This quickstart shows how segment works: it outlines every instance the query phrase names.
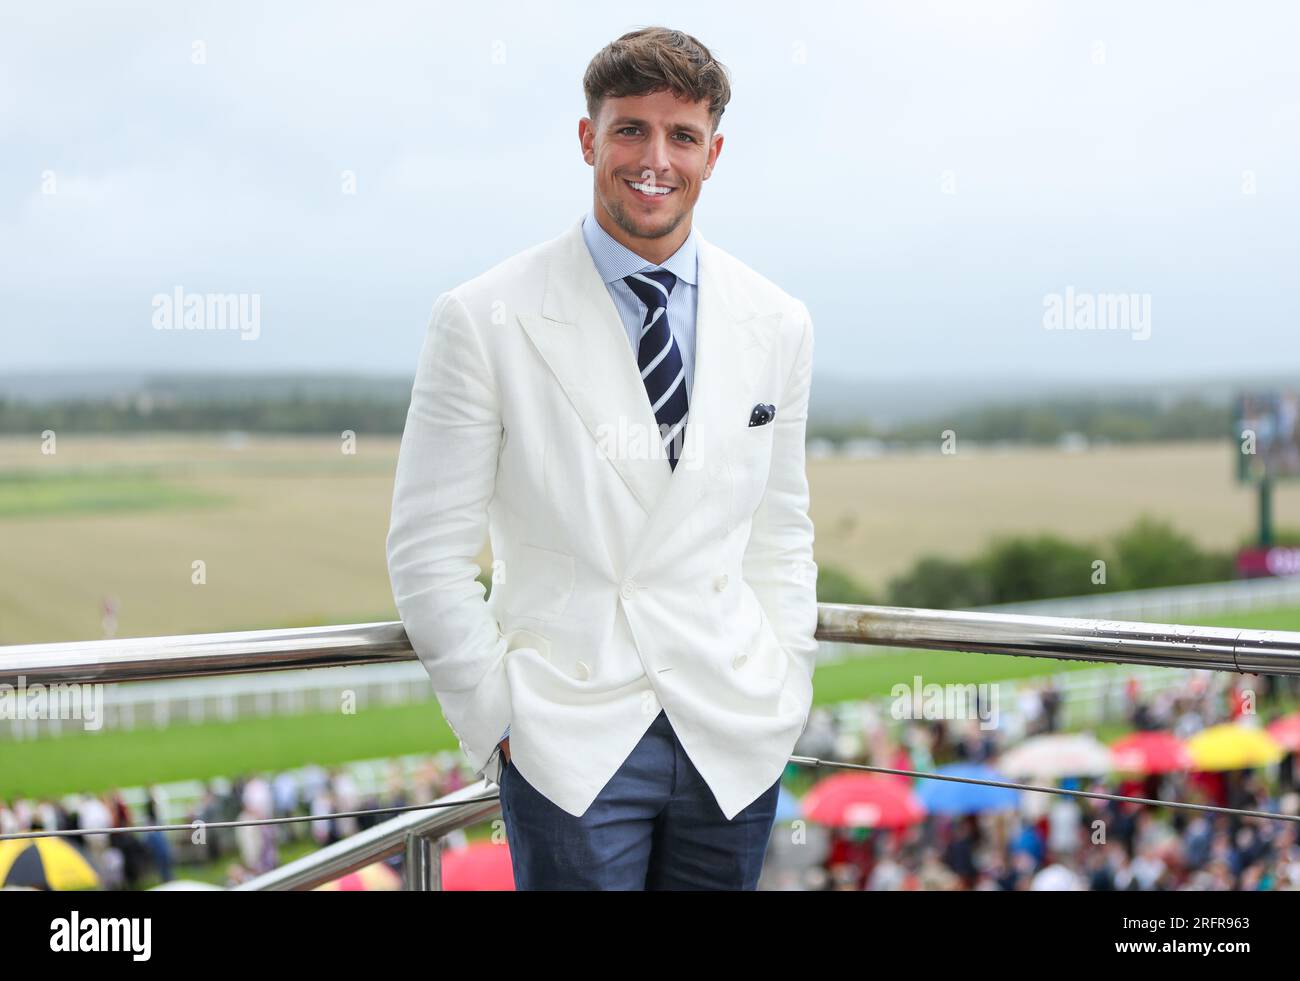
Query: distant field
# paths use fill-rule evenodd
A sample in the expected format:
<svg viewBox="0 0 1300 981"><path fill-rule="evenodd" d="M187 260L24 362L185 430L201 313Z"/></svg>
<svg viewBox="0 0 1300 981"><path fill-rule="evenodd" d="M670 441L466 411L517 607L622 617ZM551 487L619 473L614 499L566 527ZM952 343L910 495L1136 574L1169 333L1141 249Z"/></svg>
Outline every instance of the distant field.
<svg viewBox="0 0 1300 981"><path fill-rule="evenodd" d="M116 506L0 518L0 644L98 638L102 598L111 593L119 599L118 636L142 636L395 618L384 556L396 445L392 439L370 440L361 436L355 455L344 455L336 439L259 439L242 446L217 438L78 439L63 435L55 457L41 457L37 442L0 441L0 473L35 473L84 483L90 493L114 494ZM199 559L206 565L206 585L192 584L192 564ZM114 472L131 475L114 485Z"/></svg>
<svg viewBox="0 0 1300 981"><path fill-rule="evenodd" d="M923 553L962 559L975 555L992 534L1052 532L1073 540L1097 540L1124 528L1143 512L1169 521L1204 547L1227 548L1255 533L1256 491L1234 483L1231 445L1217 442L1131 445L1075 453L1052 449L959 452L955 456L893 457L862 461L814 460L809 467L817 558L857 574L867 585L879 585L906 569ZM1300 483L1275 488L1274 519L1279 526L1300 526Z"/></svg>
<svg viewBox="0 0 1300 981"><path fill-rule="evenodd" d="M151 474L137 475L130 472L85 473L61 472L46 474L20 471L0 474L0 519L43 518L54 515L115 513L173 507L198 508L229 503L229 499L170 484Z"/></svg>
<svg viewBox="0 0 1300 981"><path fill-rule="evenodd" d="M20 793L36 797L187 779L198 779L296 767L310 762L325 765L353 760L458 749L435 701L369 710L352 715L326 713L219 724L179 725L163 730L82 732L24 743L0 741L0 799ZM1093 663L995 655L882 649L879 653L819 667L815 675L815 704L827 704L885 694L897 683L909 684L918 673L929 684L968 684L1042 676L1099 666ZM1188 621L1240 628L1300 630L1300 608Z"/></svg>
<svg viewBox="0 0 1300 981"><path fill-rule="evenodd" d="M94 438L60 435L56 456L42 456L38 439L0 438L0 644L99 638L101 603L109 593L119 598L118 636L141 636L395 618L384 552L398 439L360 434L355 455L343 455L337 439L270 437L245 440L184 436ZM963 557L977 551L992 533L1053 531L1074 538L1105 535L1127 525L1143 511L1166 518L1207 546L1226 546L1253 529L1253 493L1232 483L1229 446L1216 443L1130 446L1080 453L1044 449L1001 453L964 451L954 456L898 457L861 461L811 460L809 465L817 557L876 587L926 553ZM1279 525L1300 524L1300 485L1279 486L1274 506ZM192 584L192 564L205 562L207 584Z"/></svg>

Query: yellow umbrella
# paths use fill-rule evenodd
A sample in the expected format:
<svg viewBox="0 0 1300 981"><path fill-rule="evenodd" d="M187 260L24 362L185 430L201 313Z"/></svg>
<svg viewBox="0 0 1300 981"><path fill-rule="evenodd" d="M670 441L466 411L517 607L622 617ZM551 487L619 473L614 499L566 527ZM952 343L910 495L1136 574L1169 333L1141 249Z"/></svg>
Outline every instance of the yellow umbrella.
<svg viewBox="0 0 1300 981"><path fill-rule="evenodd" d="M25 886L39 889L60 890L93 889L99 886L99 879L92 865L76 847L63 837L34 838L0 841L0 886Z"/></svg>
<svg viewBox="0 0 1300 981"><path fill-rule="evenodd" d="M1277 763L1285 754L1285 748L1264 730L1234 723L1212 726L1194 735L1187 744L1193 763L1193 769L1200 771L1220 771L1251 768Z"/></svg>

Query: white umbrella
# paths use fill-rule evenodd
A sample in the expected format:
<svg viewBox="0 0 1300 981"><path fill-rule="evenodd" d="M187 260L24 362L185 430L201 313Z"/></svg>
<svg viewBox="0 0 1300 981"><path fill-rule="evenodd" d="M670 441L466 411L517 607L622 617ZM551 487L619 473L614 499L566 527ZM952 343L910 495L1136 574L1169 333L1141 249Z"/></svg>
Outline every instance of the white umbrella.
<svg viewBox="0 0 1300 981"><path fill-rule="evenodd" d="M1107 747L1090 734L1049 734L1033 737L1010 749L998 759L998 769L1014 777L1052 777L1098 775L1111 772L1113 765L1111 755Z"/></svg>
<svg viewBox="0 0 1300 981"><path fill-rule="evenodd" d="M1074 872L1061 864L1053 864L1042 869L1031 879L1031 891L1080 891L1082 887L1079 879Z"/></svg>

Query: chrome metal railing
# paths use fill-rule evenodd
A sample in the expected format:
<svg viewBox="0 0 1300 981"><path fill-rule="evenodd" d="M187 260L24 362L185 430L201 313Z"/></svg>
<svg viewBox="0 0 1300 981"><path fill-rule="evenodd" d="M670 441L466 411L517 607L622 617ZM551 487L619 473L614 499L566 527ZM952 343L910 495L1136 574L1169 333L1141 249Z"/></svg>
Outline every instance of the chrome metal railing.
<svg viewBox="0 0 1300 981"><path fill-rule="evenodd" d="M1300 632L1258 630L1023 615L821 603L817 636L819 640L900 648L955 651L1268 674L1300 674ZM197 677L250 672L329 667L416 659L400 621L381 623L0 647L0 684L85 684ZM405 850L408 889L440 889L440 849L443 836L499 814L496 799L456 802L491 792L485 780L441 799L443 806L427 811L408 812L235 887L241 890L308 889Z"/></svg>

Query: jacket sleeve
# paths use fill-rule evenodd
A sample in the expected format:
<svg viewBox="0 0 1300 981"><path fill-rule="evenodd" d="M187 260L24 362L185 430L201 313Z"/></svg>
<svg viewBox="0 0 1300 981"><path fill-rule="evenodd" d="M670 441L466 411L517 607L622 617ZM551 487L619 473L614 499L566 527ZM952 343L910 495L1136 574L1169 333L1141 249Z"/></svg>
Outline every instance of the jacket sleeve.
<svg viewBox="0 0 1300 981"><path fill-rule="evenodd" d="M423 343L398 456L387 548L387 563L394 599L409 640L429 676L444 715L477 773L485 770L510 719L509 689L504 663L507 642L485 602L476 559L487 537L487 506L493 495L503 431L498 389L472 317L461 300L449 291L437 297Z"/></svg>
<svg viewBox="0 0 1300 981"><path fill-rule="evenodd" d="M771 465L766 490L752 519L751 534L742 563L743 577L755 592L783 648L812 680L816 663L818 610L816 589L817 567L813 558L814 529L809 514L809 492L805 464L805 435L811 384L813 348L813 327L807 308L802 302L798 303L804 326L801 342L780 404L770 425L775 426Z"/></svg>

